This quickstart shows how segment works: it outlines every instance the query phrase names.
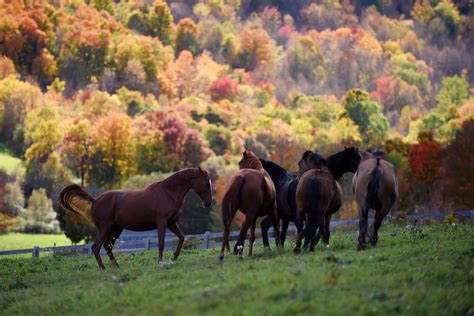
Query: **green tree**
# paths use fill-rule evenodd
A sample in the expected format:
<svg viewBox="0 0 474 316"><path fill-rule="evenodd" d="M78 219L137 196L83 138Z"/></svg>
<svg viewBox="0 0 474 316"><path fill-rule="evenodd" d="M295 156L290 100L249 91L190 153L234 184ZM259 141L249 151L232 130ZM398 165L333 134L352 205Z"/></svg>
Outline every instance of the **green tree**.
<svg viewBox="0 0 474 316"><path fill-rule="evenodd" d="M178 57L182 50L187 50L191 52L195 57L199 51L199 46L198 37L200 33L199 28L193 20L189 18L185 18L180 20L177 27L176 33L176 37L175 41L176 51L175 53Z"/></svg>
<svg viewBox="0 0 474 316"><path fill-rule="evenodd" d="M343 104L345 112L343 115L347 116L357 124L364 141L367 143L377 143L383 141L386 134L390 127L388 120L382 112L380 104L369 100L369 96L367 92L359 89L352 89L347 92L343 99Z"/></svg>
<svg viewBox="0 0 474 316"><path fill-rule="evenodd" d="M147 21L150 32L149 35L156 36L160 39L160 41L166 45L171 45L171 40L173 21L173 17L169 8L165 1L161 0L156 0L149 12Z"/></svg>
<svg viewBox="0 0 474 316"><path fill-rule="evenodd" d="M437 103L436 112L442 115L448 119L452 118L457 116L457 109L468 99L469 95L469 84L466 77L466 72L463 72L461 76L456 75L451 77L447 77L443 78L441 88L436 97Z"/></svg>
<svg viewBox="0 0 474 316"><path fill-rule="evenodd" d="M204 132L205 137L209 144L211 149L218 155L222 155L231 148L231 134L229 130L223 127L214 125L209 125Z"/></svg>

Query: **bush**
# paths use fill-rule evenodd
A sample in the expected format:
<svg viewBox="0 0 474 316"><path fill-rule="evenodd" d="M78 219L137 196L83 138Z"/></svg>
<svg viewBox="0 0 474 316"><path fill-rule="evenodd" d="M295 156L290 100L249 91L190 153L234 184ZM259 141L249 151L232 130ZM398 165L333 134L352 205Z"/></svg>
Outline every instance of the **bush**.
<svg viewBox="0 0 474 316"><path fill-rule="evenodd" d="M31 233L59 233L60 229L59 226L59 222L56 218L56 214L53 209L51 200L46 195L45 189L42 188L34 190L28 201L28 206L25 213L22 215L23 219L21 226L24 232Z"/></svg>

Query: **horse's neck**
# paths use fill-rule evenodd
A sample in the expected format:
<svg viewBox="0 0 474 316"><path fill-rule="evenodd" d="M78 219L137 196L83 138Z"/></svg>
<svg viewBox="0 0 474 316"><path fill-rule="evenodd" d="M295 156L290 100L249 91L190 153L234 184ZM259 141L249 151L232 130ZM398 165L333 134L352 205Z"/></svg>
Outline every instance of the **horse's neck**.
<svg viewBox="0 0 474 316"><path fill-rule="evenodd" d="M180 205L181 205L184 198L187 193L191 188L193 183L191 176L187 176L178 174L175 174L162 182L166 191L172 198L174 200Z"/></svg>
<svg viewBox="0 0 474 316"><path fill-rule="evenodd" d="M343 164L342 160L338 157L334 155L327 158L329 172L332 174L336 181L339 181L340 179L348 170L344 170L341 166Z"/></svg>

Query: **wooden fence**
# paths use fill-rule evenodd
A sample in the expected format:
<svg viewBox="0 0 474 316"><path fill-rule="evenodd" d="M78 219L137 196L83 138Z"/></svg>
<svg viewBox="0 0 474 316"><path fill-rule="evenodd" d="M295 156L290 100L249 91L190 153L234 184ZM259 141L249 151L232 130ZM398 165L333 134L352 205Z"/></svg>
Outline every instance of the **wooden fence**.
<svg viewBox="0 0 474 316"><path fill-rule="evenodd" d="M0 256L24 254L32 254L32 258L38 258L41 253L69 253L72 255L92 255L91 243L82 245L66 246L42 247L35 247L28 249L10 250L0 251ZM124 253L128 253L158 248L156 234L153 236L144 235L139 238L121 240L117 240L113 249ZM185 247L202 248L207 248L216 246L221 244L222 232L206 232L203 234L191 235L187 235L185 239ZM408 216L409 221L413 221L427 218L438 219L442 218L448 214L448 212L439 212L430 214L416 214ZM358 224L358 220L346 220L344 221L335 221L331 222L330 228L334 230L340 227L352 227ZM165 240L165 249L173 248L178 243L178 238L174 236L167 236ZM474 210L469 211L464 211L454 212L455 216L474 219ZM293 224L289 227L287 236L291 236L297 231ZM240 231L232 231L230 234L231 239L236 239L239 235ZM256 235L258 242L261 238L261 229L256 229ZM273 237L273 230L272 227L269 231L270 237ZM105 254L103 248L101 253ZM372 218L368 221L373 222Z"/></svg>

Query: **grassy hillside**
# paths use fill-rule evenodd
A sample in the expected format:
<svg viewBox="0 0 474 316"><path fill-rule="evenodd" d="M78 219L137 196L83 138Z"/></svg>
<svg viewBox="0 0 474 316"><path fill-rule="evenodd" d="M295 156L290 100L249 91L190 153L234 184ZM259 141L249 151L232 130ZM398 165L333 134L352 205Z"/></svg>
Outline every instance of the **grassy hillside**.
<svg viewBox="0 0 474 316"><path fill-rule="evenodd" d="M337 233L332 240L330 250L323 250L320 245L315 253L294 256L289 246L281 253L276 251L266 252L258 245L254 257L241 260L228 254L223 264L218 261L218 249L184 251L177 264L157 267L155 251L119 256L120 267L99 271L92 257L58 257L39 259L0 259L0 309L3 315L22 314L151 314L155 315L238 314L270 314L274 315L295 314L433 314L465 314L474 303L473 271L474 231L471 226L457 226L437 225L415 230L388 226L383 227L378 248L360 252L355 251L356 233ZM172 256L169 250L166 254L167 261Z"/></svg>
<svg viewBox="0 0 474 316"><path fill-rule="evenodd" d="M17 158L13 156L6 150L1 146L0 147L0 169L6 170L5 171L9 174L13 174L22 163L21 159Z"/></svg>
<svg viewBox="0 0 474 316"><path fill-rule="evenodd" d="M0 250L26 249L31 248L35 246L41 247L62 246L70 245L71 241L63 234L34 234L14 233L10 233L5 235L0 235Z"/></svg>

